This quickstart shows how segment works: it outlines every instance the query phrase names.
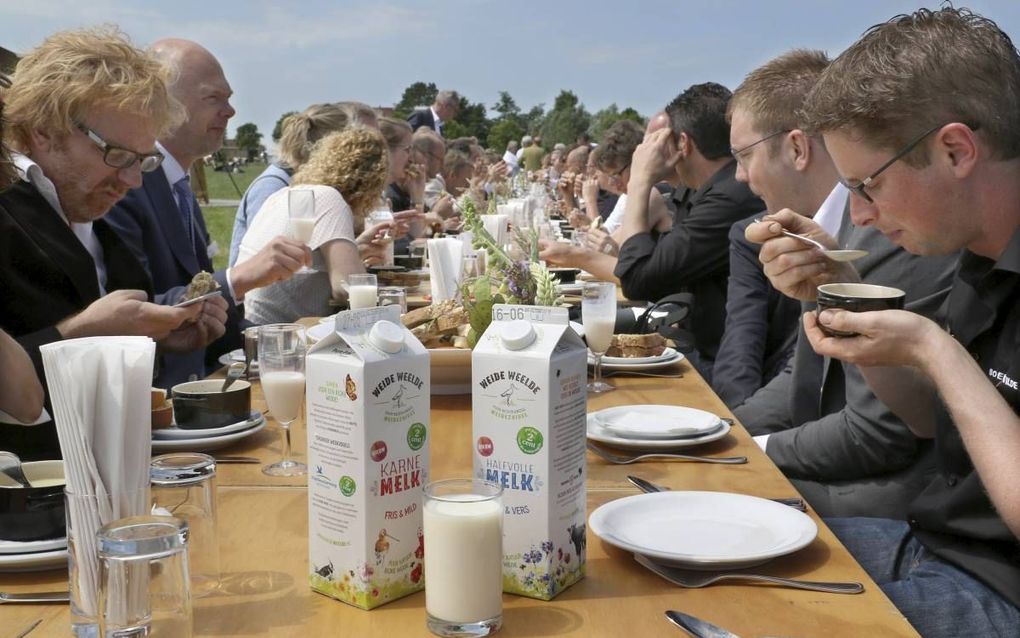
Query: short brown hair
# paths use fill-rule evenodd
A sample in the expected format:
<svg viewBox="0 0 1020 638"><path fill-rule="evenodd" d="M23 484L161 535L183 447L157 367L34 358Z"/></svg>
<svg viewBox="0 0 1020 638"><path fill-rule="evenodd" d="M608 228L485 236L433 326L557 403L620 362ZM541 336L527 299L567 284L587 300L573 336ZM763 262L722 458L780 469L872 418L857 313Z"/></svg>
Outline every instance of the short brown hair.
<svg viewBox="0 0 1020 638"><path fill-rule="evenodd" d="M596 149L595 166L602 170L618 170L630 164L632 155L637 147L642 141L644 136L643 131L639 125L629 120L620 120L615 123L605 132L601 143Z"/></svg>
<svg viewBox="0 0 1020 638"><path fill-rule="evenodd" d="M898 148L928 128L957 121L973 128L1000 160L1020 156L1020 56L1011 40L994 22L965 9L948 7L935 11L923 9L908 15L900 15L867 31L864 36L833 61L809 95L805 104L806 125L817 132L848 131L877 148ZM927 164L927 146L921 145L904 159L914 167Z"/></svg>
<svg viewBox="0 0 1020 638"><path fill-rule="evenodd" d="M819 50L795 49L776 58L750 72L735 90L727 106L727 119L731 119L734 109L739 108L747 112L752 119L755 130L763 134L802 128L802 108L806 97L831 61L824 52Z"/></svg>
<svg viewBox="0 0 1020 638"><path fill-rule="evenodd" d="M184 107L171 95L168 88L172 80L172 72L151 54L133 47L126 35L114 27L107 27L59 32L47 38L19 61L11 86L5 96L6 117L13 135L12 146L23 151L28 150L31 129L42 129L57 133L69 133L89 108L100 105L148 117L155 126L157 137L176 127L184 118Z"/></svg>
<svg viewBox="0 0 1020 638"><path fill-rule="evenodd" d="M312 184L326 185L337 189L354 212L357 230L363 217L379 198L388 178L389 156L385 141L379 131L369 128L358 126L338 132L330 133L316 144L308 160L293 176L293 185Z"/></svg>

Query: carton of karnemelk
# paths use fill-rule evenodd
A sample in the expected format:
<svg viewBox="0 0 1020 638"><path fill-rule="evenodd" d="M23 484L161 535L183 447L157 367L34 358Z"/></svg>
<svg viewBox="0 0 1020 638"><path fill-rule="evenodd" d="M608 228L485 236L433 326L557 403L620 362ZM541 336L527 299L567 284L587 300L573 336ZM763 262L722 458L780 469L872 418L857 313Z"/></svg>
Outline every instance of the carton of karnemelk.
<svg viewBox="0 0 1020 638"><path fill-rule="evenodd" d="M504 535L503 591L548 600L585 576L586 448L586 347L568 323L567 309L535 306L495 305L491 323L475 347L472 358L473 450L474 477L502 485L505 510Z"/></svg>
<svg viewBox="0 0 1020 638"><path fill-rule="evenodd" d="M306 360L307 391L309 534L310 585L316 591L367 610L423 589L422 487L428 482L428 451L430 398L428 350L401 324L397 305L339 313L334 332L311 347Z"/></svg>

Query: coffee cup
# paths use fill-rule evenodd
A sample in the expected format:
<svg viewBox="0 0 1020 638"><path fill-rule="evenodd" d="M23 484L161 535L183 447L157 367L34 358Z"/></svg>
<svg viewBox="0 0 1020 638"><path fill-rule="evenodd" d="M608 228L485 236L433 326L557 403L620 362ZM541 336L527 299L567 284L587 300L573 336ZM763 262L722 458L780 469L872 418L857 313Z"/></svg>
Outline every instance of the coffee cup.
<svg viewBox="0 0 1020 638"><path fill-rule="evenodd" d="M905 300L905 292L900 289L879 285L860 283L832 283L818 286L816 302L818 316L824 309L836 309L854 312L863 312L896 309L903 309ZM835 330L819 323L819 327L825 335L835 337L848 337L857 336L857 333Z"/></svg>

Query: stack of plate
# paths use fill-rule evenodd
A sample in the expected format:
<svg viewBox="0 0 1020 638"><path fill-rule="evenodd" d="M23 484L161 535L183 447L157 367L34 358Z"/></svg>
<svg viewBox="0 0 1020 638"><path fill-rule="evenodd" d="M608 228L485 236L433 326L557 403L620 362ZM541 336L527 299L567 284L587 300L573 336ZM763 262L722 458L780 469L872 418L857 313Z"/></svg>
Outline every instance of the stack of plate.
<svg viewBox="0 0 1020 638"><path fill-rule="evenodd" d="M649 450L676 449L714 441L723 437L729 432L730 425L714 414L688 407L659 405L631 405L605 409L589 414L587 420L587 437L595 441L620 448Z"/></svg>
<svg viewBox="0 0 1020 638"><path fill-rule="evenodd" d="M174 424L167 428L152 430L152 453L183 452L203 452L221 448L253 435L265 427L266 423L265 417L258 411L252 411L248 419L243 421L216 428L202 429L181 429Z"/></svg>
<svg viewBox="0 0 1020 638"><path fill-rule="evenodd" d="M817 534L817 526L807 515L785 505L757 497L724 492L673 491L637 495L619 499L598 507L589 518L589 529L605 541L622 549L644 555L655 561L689 569L722 570L746 568L794 552L810 544Z"/></svg>
<svg viewBox="0 0 1020 638"><path fill-rule="evenodd" d="M245 357L242 349L236 349L228 353L225 353L218 358L219 363L224 366L228 366L232 363L238 362L245 363ZM254 360L251 364L252 372L257 374L258 370L258 362Z"/></svg>
<svg viewBox="0 0 1020 638"><path fill-rule="evenodd" d="M66 568L67 554L67 539L63 538L23 542L0 540L0 573L40 571L49 569Z"/></svg>
<svg viewBox="0 0 1020 638"><path fill-rule="evenodd" d="M614 357L602 356L602 369L607 370L617 370L621 371L634 370L649 370L669 366L682 360L684 355L672 348L666 347L661 354L647 357ZM589 350L588 359L589 365L594 365L594 356Z"/></svg>

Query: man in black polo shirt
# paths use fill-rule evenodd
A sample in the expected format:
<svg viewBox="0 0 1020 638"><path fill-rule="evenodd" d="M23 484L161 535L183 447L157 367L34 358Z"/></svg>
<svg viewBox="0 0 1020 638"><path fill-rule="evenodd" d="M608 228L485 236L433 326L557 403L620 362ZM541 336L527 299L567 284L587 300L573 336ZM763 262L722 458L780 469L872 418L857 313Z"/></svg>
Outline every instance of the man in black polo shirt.
<svg viewBox="0 0 1020 638"><path fill-rule="evenodd" d="M874 225L894 242L919 255L941 255L965 248L950 296L943 309L943 325L905 311L858 313L824 311L818 321L809 313L804 316L805 331L817 353L857 364L878 396L920 436L935 436L938 473L909 509L906 522L877 519L830 519L827 523L923 636L1014 636L1020 626L1020 396L1020 78L1020 56L1009 38L992 22L961 9L947 8L937 11L922 10L874 28L830 65L806 101L808 125L822 134L841 178L851 191L851 217L856 225ZM839 267L779 236L780 226L834 243L811 222L784 211L748 228L748 239L765 242L760 255L772 283L789 295L803 297ZM825 337L817 323L860 335L852 338Z"/></svg>

